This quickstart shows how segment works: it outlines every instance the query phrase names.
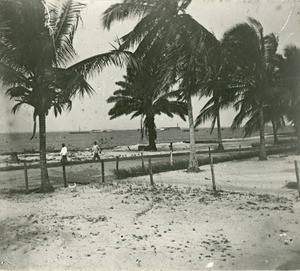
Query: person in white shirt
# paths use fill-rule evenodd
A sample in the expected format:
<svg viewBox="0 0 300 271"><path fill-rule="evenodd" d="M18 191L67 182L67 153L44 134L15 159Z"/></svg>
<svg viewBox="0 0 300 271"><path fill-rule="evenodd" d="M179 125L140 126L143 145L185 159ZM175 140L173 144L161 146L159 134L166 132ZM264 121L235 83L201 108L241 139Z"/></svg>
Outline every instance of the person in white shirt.
<svg viewBox="0 0 300 271"><path fill-rule="evenodd" d="M93 160L97 160L96 159L100 160L99 152L100 154L101 152L101 150L99 146L95 140L94 145L92 148Z"/></svg>
<svg viewBox="0 0 300 271"><path fill-rule="evenodd" d="M61 159L62 164L63 162L67 162L67 146L66 148L65 143L63 143L62 146L61 153L60 151Z"/></svg>

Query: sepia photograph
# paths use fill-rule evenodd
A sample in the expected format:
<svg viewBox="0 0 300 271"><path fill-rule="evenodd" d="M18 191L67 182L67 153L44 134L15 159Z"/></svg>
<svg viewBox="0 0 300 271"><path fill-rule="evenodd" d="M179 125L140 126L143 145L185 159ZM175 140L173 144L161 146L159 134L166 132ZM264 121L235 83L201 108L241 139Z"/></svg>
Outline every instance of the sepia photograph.
<svg viewBox="0 0 300 271"><path fill-rule="evenodd" d="M300 270L300 0L0 0L0 270L66 271L123 270Z"/></svg>

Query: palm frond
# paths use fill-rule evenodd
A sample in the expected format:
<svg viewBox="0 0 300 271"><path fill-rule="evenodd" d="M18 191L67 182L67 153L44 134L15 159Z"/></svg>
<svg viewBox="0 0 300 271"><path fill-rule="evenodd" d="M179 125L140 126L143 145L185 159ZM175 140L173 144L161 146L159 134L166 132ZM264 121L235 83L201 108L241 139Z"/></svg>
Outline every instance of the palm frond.
<svg viewBox="0 0 300 271"><path fill-rule="evenodd" d="M22 98L26 96L30 95L31 92L32 91L22 86L15 86L17 87L13 87L8 89L7 88L6 95L10 96L11 99L18 98Z"/></svg>
<svg viewBox="0 0 300 271"><path fill-rule="evenodd" d="M29 82L28 79L23 75L22 71L17 70L5 64L0 62L0 79L3 85L8 86L15 84L25 85L30 83Z"/></svg>
<svg viewBox="0 0 300 271"><path fill-rule="evenodd" d="M80 20L80 16L81 10L86 6L73 0L66 0L62 2L59 13L56 17L57 21L51 21L52 25L54 45L56 50L57 56L57 61L62 64L65 64L70 61L75 57L76 53L73 47L73 41L74 35L78 25L78 21ZM59 7L52 6L52 10L58 9Z"/></svg>
<svg viewBox="0 0 300 271"><path fill-rule="evenodd" d="M121 21L127 19L131 19L135 17L141 18L148 14L153 10L152 6L146 4L140 3L123 2L123 3L111 5L104 13L103 15L102 22L104 28L110 29L111 25L114 21Z"/></svg>
<svg viewBox="0 0 300 271"><path fill-rule="evenodd" d="M88 58L73 65L68 68L72 70L73 70L83 75L84 77L96 75L102 71L104 67L106 67L110 65L114 65L120 67L126 66L137 67L138 65L132 53L130 52L124 51L114 50L112 51L107 53L101 54Z"/></svg>
<svg viewBox="0 0 300 271"><path fill-rule="evenodd" d="M13 107L12 110L11 110L13 114L17 113L22 105L24 105L24 102L20 102L16 103Z"/></svg>
<svg viewBox="0 0 300 271"><path fill-rule="evenodd" d="M218 112L218 109L214 103L213 105L213 101L209 100L201 110L199 114L196 118L195 123L195 127L199 126L199 125L204 123L209 120L213 120L216 116Z"/></svg>

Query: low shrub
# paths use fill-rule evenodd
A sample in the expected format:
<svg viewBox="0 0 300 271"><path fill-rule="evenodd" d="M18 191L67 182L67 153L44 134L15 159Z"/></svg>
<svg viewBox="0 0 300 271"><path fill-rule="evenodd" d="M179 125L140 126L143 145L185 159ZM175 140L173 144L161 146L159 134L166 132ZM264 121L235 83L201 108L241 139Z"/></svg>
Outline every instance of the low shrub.
<svg viewBox="0 0 300 271"><path fill-rule="evenodd" d="M259 155L259 151L246 151L239 153L239 152L227 154L225 153L221 155L215 156L213 154L213 162L218 163L236 160L241 160L256 157ZM112 170L114 176L118 179L123 179L131 177L135 177L139 176L148 175L149 173L148 167L137 166L125 169L116 169ZM174 161L172 166L169 162L157 163L152 163L152 170L153 174L157 173L170 171L177 170L187 169L189 161L187 160L177 160L179 161ZM284 148L276 148L272 149L267 149L268 155L281 153L288 151ZM203 157L198 159L199 166L210 164L210 160L209 157Z"/></svg>

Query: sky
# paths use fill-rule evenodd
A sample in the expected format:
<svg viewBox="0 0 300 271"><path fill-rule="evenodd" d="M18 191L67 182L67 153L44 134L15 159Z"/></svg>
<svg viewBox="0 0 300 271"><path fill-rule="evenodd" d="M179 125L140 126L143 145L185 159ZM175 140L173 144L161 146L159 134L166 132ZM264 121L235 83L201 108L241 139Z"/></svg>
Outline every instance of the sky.
<svg viewBox="0 0 300 271"><path fill-rule="evenodd" d="M287 44L294 44L300 47L300 0L193 0L187 11L196 20L215 35L218 39L222 38L223 33L231 27L238 23L245 22L249 16L259 20L263 26L265 35L272 32L279 36L279 54ZM113 105L105 102L117 88L115 82L121 80L125 70L111 66L105 69L98 75L88 80L96 92L91 97L77 98L73 101L73 109L69 112L65 112L56 118L51 111L47 118L47 131L59 131L105 129L139 129L140 118L131 119L129 115L112 120L109 120L108 112ZM78 54L77 61L112 50L112 44L116 45L115 41L117 37L121 37L131 31L138 20L128 20L121 22L115 22L109 31L103 29L101 22L103 12L111 5L122 1L112 0L81 0L87 5L82 14L82 20L75 35L74 46ZM32 119L33 109L25 106L15 115L11 114L11 109L14 104L5 94L5 89L0 87L0 133L23 132L31 132L33 125ZM171 118L161 115L156 117L156 127L175 126L188 127L188 123L177 117ZM221 112L221 123L223 127L230 127L235 114L232 108ZM194 116L196 117L206 100L193 97ZM211 122L207 122L201 127L209 127Z"/></svg>

